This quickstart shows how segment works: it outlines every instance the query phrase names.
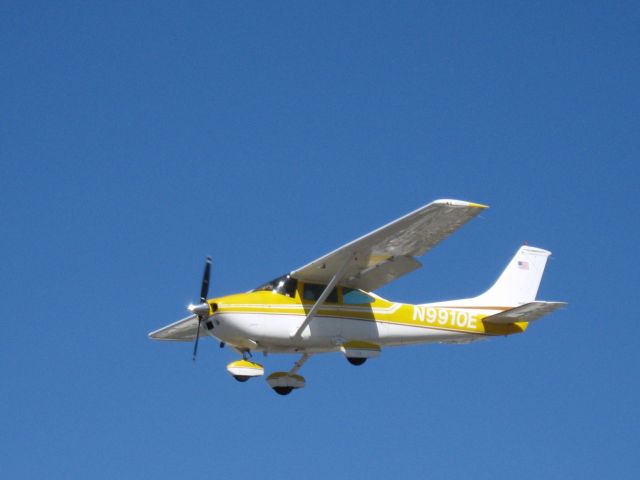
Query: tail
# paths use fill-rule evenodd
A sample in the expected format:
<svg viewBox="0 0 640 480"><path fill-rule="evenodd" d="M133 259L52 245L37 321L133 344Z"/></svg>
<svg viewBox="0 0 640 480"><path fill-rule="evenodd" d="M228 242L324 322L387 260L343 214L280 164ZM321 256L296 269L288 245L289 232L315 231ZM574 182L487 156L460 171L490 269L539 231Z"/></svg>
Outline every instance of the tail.
<svg viewBox="0 0 640 480"><path fill-rule="evenodd" d="M540 284L547 260L551 252L538 248L524 245L520 248L491 288L477 297L445 302L438 302L438 304L453 304L461 306L490 306L515 307L534 301Z"/></svg>
<svg viewBox="0 0 640 480"><path fill-rule="evenodd" d="M543 275L547 260L551 252L538 248L523 245L517 252L493 286L483 294L473 299L486 305L493 305L516 306L534 301Z"/></svg>

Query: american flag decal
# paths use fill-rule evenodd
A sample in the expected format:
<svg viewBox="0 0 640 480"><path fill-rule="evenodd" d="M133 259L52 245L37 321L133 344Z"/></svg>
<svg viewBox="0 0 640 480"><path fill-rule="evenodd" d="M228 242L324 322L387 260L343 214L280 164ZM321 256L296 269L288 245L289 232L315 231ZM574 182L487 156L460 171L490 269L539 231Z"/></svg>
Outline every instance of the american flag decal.
<svg viewBox="0 0 640 480"><path fill-rule="evenodd" d="M518 264L518 268L526 270L530 269L529 268L529 262L523 261L518 261L517 264Z"/></svg>

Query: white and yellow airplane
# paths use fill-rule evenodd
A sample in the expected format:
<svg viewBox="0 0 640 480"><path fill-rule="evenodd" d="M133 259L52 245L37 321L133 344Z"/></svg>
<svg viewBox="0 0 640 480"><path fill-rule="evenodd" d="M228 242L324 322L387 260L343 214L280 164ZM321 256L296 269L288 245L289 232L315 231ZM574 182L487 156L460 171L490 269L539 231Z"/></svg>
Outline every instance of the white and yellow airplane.
<svg viewBox="0 0 640 480"><path fill-rule="evenodd" d="M420 267L421 263L416 259L481 212L487 206L463 201L446 199L435 201L333 251L311 263L245 293L207 299L211 261L207 257L202 284L199 304L189 306L190 316L150 333L149 337L156 340L194 341L193 359L196 355L199 337L205 334L237 351L243 358L228 365L227 369L236 380L241 381L264 374L264 367L250 359L252 352L275 353L300 353L301 357L288 372L275 372L267 377L267 383L279 394L284 395L305 386L305 379L297 372L313 354L341 351L351 364L360 365L370 358L378 357L383 347L429 343L467 343L493 336L523 333L530 323L562 306L564 302L535 301L549 251L529 246L522 246L492 287L478 297L416 305L388 301L370 292Z"/></svg>

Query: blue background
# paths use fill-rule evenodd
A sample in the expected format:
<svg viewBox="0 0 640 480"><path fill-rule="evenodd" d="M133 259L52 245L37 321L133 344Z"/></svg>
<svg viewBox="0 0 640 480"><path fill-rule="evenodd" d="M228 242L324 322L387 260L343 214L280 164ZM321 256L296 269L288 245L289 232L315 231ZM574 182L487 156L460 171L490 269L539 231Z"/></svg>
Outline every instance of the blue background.
<svg viewBox="0 0 640 480"><path fill-rule="evenodd" d="M638 2L164 2L4 2L1 7L0 242L1 373L0 468L5 478L181 478L223 475L238 478L387 478L391 476L443 478L636 478L638 471L639 402L637 329L640 36ZM338 354L315 357L302 368L308 387L287 397L276 396L261 379L238 385L223 368L238 356L205 339L197 363L191 363L191 344L151 342L146 333L185 316L185 306L197 298L205 255L214 256L212 295L244 291L299 266L415 208L441 197L488 203L492 208L423 258L424 268L377 292L397 301L422 302L473 296L488 287L523 241L554 251L537 298L569 301L569 307L535 324L526 334L463 346L437 345L385 350L380 358L355 369ZM296 357L271 355L264 362L268 371L288 368Z"/></svg>

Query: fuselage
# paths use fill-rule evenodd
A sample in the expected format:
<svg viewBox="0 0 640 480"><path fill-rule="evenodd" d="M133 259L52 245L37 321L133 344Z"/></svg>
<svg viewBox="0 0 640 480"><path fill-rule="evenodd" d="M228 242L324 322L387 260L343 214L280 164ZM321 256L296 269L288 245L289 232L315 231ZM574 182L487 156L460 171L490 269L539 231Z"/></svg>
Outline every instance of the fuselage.
<svg viewBox="0 0 640 480"><path fill-rule="evenodd" d="M344 342L361 341L372 343L383 347L436 342L447 343L467 343L491 336L522 333L529 324L525 322L503 325L483 323L482 318L501 312L509 307L492 306L467 308L445 303L415 305L388 301L374 294L344 287L337 287L328 301L321 306L317 314L298 338L291 338L307 316L315 301L310 291L321 291L321 286L299 283L286 294L279 293L274 290L260 290L216 298L208 301L216 306L209 333L226 343L240 349L278 353L306 352L311 353L337 351Z"/></svg>

